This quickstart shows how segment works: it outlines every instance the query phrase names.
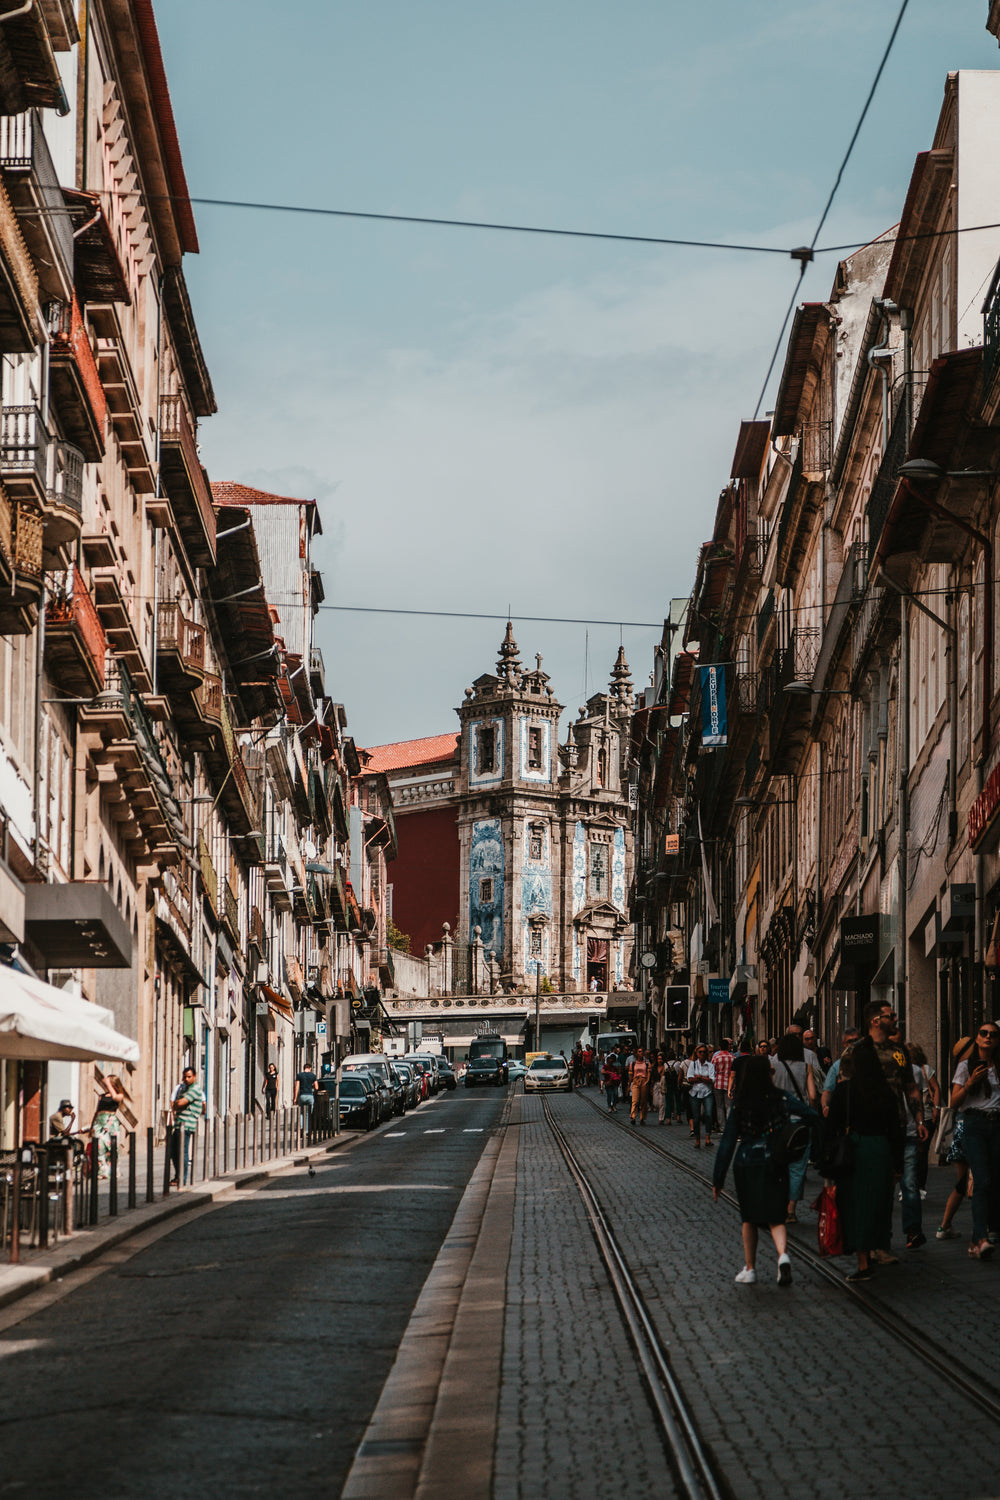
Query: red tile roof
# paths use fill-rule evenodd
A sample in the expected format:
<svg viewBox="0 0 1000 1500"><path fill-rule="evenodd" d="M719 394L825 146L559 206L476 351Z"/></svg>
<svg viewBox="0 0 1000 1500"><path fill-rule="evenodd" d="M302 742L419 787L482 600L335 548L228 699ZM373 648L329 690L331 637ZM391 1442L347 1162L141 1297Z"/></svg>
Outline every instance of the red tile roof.
<svg viewBox="0 0 1000 1500"><path fill-rule="evenodd" d="M459 735L453 732L446 734L367 748L362 754L371 758L364 764L364 770L370 772L381 772L453 761L457 751Z"/></svg>
<svg viewBox="0 0 1000 1500"><path fill-rule="evenodd" d="M211 484L214 503L219 506L243 506L268 504L280 505L315 506L315 499L303 499L273 494L235 482L222 481Z"/></svg>

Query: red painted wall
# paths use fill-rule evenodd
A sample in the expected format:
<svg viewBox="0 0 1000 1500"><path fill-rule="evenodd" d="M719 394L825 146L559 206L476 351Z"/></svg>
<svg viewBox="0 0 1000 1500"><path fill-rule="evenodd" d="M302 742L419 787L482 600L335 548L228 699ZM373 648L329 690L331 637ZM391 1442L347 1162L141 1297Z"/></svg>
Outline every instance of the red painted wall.
<svg viewBox="0 0 1000 1500"><path fill-rule="evenodd" d="M452 807L402 813L396 809L398 852L396 860L389 865L387 876L393 887L393 920L397 928L411 937L411 953L421 957L427 944L441 942L443 922L450 923L453 936L457 930L459 914L460 856L456 809Z"/></svg>

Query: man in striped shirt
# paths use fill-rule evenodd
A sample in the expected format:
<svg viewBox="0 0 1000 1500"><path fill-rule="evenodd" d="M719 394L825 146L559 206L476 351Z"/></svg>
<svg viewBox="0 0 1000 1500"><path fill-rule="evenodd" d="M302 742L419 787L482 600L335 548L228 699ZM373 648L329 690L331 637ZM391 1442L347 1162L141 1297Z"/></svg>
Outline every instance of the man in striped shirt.
<svg viewBox="0 0 1000 1500"><path fill-rule="evenodd" d="M194 1139L199 1119L205 1111L205 1093L197 1083L195 1070L191 1067L184 1069L181 1087L172 1104L174 1115L174 1129L178 1132L181 1146L180 1157L182 1164L182 1180L185 1187L188 1183L192 1163ZM173 1180L173 1186L179 1185L176 1176Z"/></svg>

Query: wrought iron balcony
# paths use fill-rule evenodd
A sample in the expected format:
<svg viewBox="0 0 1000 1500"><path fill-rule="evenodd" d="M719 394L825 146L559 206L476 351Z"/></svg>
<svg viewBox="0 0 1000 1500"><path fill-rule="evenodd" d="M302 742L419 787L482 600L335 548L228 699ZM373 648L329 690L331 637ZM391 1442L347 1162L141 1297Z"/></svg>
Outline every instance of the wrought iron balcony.
<svg viewBox="0 0 1000 1500"><path fill-rule="evenodd" d="M38 3L26 10L22 0L0 0L0 18L9 14L10 18L2 28L4 49L9 61L3 71L0 87L0 112L7 114L20 112L33 107L55 109L64 115L68 114L69 107L54 54L45 14L52 7L52 0L44 0L45 10Z"/></svg>
<svg viewBox="0 0 1000 1500"><path fill-rule="evenodd" d="M176 521L190 559L196 565L209 566L216 562L216 518L210 488L198 454L196 439L180 394L162 396L160 402L161 478L173 507Z"/></svg>
<svg viewBox="0 0 1000 1500"><path fill-rule="evenodd" d="M52 443L49 452L49 474L47 504L45 510L45 528L44 543L46 551L50 553L76 540L82 532L84 458L82 452L71 443L58 441Z"/></svg>
<svg viewBox="0 0 1000 1500"><path fill-rule="evenodd" d="M203 834L199 831L197 843L198 863L203 895L208 900L213 915L218 918L218 877L208 845Z"/></svg>
<svg viewBox="0 0 1000 1500"><path fill-rule="evenodd" d="M46 602L45 658L47 671L62 690L85 696L99 692L104 682L107 642L95 605L79 571L74 567L50 579Z"/></svg>
<svg viewBox="0 0 1000 1500"><path fill-rule="evenodd" d="M240 937L239 914L239 905L237 897L228 880L223 883L222 897L223 907L221 915L234 941L238 944Z"/></svg>
<svg viewBox="0 0 1000 1500"><path fill-rule="evenodd" d="M905 459L909 441L905 403L898 404L888 444L871 491L866 510L867 520L869 557L874 556L898 485L898 471Z"/></svg>
<svg viewBox="0 0 1000 1500"><path fill-rule="evenodd" d="M35 628L36 608L42 591L43 575L43 517L27 502L10 498L0 482L0 631L9 634L28 634Z"/></svg>
<svg viewBox="0 0 1000 1500"><path fill-rule="evenodd" d="M49 321L50 380L52 400L59 416L61 428L82 452L86 461L95 462L102 458L106 447L107 402L95 358L75 293L70 303L53 303Z"/></svg>
<svg viewBox="0 0 1000 1500"><path fill-rule="evenodd" d="M983 378L984 392L988 392L1000 367L1000 264L997 265L984 308L984 362Z"/></svg>
<svg viewBox="0 0 1000 1500"><path fill-rule="evenodd" d="M205 678L206 634L205 627L186 618L178 601L166 601L159 605L157 616L158 670L160 682L169 694L182 693L188 695L197 691Z"/></svg>
<svg viewBox="0 0 1000 1500"><path fill-rule="evenodd" d="M41 115L34 109L15 115L0 116L0 164L24 235L36 266L45 298L65 302L72 296L74 256L73 226L47 142Z"/></svg>

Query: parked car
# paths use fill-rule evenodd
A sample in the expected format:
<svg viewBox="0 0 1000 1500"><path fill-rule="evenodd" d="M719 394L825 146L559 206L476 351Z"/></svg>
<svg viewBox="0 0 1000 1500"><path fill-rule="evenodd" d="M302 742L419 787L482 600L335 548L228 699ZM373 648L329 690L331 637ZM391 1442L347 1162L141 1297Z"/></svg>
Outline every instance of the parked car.
<svg viewBox="0 0 1000 1500"><path fill-rule="evenodd" d="M403 1081L406 1092L406 1109L415 1109L421 1101L422 1093L421 1075L419 1075L414 1065L400 1061L398 1061L393 1065Z"/></svg>
<svg viewBox="0 0 1000 1500"><path fill-rule="evenodd" d="M454 1091L457 1087L457 1080L451 1064L449 1060L443 1057L438 1059L437 1064L443 1086L449 1091Z"/></svg>
<svg viewBox="0 0 1000 1500"><path fill-rule="evenodd" d="M559 1091L572 1092L572 1078L565 1059L549 1055L533 1059L524 1076L524 1092Z"/></svg>
<svg viewBox="0 0 1000 1500"><path fill-rule="evenodd" d="M385 1075L371 1071L365 1066L351 1062L345 1062L342 1068L341 1079L351 1076L360 1078L368 1084L376 1100L377 1116L378 1123L391 1118L393 1113L393 1104L391 1092Z"/></svg>
<svg viewBox="0 0 1000 1500"><path fill-rule="evenodd" d="M409 1053L405 1055L404 1061L415 1061L424 1065L424 1069L428 1084L428 1094L435 1095L440 1091L442 1084L437 1066L438 1058L432 1053Z"/></svg>
<svg viewBox="0 0 1000 1500"><path fill-rule="evenodd" d="M388 1066L389 1076L389 1084L393 1102L393 1113L398 1116L402 1116L405 1112L406 1106L406 1089L401 1076L395 1064L391 1061Z"/></svg>
<svg viewBox="0 0 1000 1500"><path fill-rule="evenodd" d="M367 1086L365 1081L359 1074L341 1077L339 1089L339 1109L341 1126L345 1128L371 1130L378 1122L379 1103L374 1089Z"/></svg>
<svg viewBox="0 0 1000 1500"><path fill-rule="evenodd" d="M524 1077L527 1070L526 1066L523 1062L516 1060L511 1060L508 1065L508 1076L510 1081L513 1082Z"/></svg>

